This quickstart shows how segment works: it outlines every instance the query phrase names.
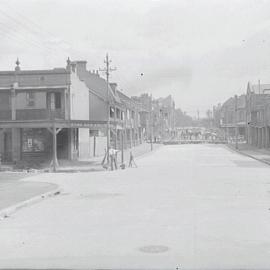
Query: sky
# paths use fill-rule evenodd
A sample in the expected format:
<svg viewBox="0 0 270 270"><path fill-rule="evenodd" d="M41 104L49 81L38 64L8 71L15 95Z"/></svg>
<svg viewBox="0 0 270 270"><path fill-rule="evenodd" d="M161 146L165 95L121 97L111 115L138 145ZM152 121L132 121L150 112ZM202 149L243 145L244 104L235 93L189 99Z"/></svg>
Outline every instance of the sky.
<svg viewBox="0 0 270 270"><path fill-rule="evenodd" d="M270 83L270 1L266 0L113 0L0 0L0 70L14 70L16 58L19 58L22 69L48 69L56 67L65 67L67 58L74 60L87 60L89 70L97 70L104 67L104 58L107 52L112 60L111 66L118 69L111 74L111 81L118 83L118 88L131 96L147 92L152 93L153 97L164 97L171 94L175 100L176 106L194 117L198 110L202 116L209 109L236 94L245 93L248 81L255 83Z"/></svg>

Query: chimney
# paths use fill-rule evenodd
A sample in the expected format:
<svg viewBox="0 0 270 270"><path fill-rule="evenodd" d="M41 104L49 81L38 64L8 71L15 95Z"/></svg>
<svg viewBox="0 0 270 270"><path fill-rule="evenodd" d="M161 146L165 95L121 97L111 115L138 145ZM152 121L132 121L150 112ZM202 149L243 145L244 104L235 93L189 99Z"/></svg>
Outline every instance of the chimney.
<svg viewBox="0 0 270 270"><path fill-rule="evenodd" d="M67 60L66 63L67 61L66 70L70 72L71 70L71 61L69 57L68 58Z"/></svg>
<svg viewBox="0 0 270 270"><path fill-rule="evenodd" d="M87 61L75 61L73 62L72 63L72 67L75 67L73 68L72 68L75 73L76 70L77 75L79 75L85 72L86 70L87 72L86 67Z"/></svg>

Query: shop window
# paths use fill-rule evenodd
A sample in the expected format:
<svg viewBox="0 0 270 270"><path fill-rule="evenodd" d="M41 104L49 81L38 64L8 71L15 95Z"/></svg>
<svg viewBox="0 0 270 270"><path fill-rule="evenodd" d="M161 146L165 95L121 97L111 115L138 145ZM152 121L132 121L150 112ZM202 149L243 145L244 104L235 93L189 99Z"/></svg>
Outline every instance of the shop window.
<svg viewBox="0 0 270 270"><path fill-rule="evenodd" d="M89 134L91 137L96 136L96 138L99 134L99 131L97 130L89 130Z"/></svg>
<svg viewBox="0 0 270 270"><path fill-rule="evenodd" d="M44 129L23 129L22 134L22 152L44 152L45 150L45 146L46 138Z"/></svg>

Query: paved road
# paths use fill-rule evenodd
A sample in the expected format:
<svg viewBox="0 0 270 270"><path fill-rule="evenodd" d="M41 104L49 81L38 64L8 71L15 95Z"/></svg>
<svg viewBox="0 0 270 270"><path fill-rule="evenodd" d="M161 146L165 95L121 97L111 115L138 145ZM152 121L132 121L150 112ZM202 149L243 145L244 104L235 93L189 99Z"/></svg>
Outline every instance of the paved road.
<svg viewBox="0 0 270 270"><path fill-rule="evenodd" d="M29 199L35 196L39 195L57 188L56 184L49 183L33 182L29 181L28 183L27 179L36 175L31 173L0 172L0 210ZM25 182L20 180L25 179Z"/></svg>
<svg viewBox="0 0 270 270"><path fill-rule="evenodd" d="M139 168L120 171L72 174L43 175L38 181L50 181L61 185L65 191L62 195L46 200L19 211L12 216L0 222L0 267L11 267L108 268L137 268L166 269L205 268L270 268L270 167L217 145L178 145L158 148L154 155L147 155L137 161Z"/></svg>

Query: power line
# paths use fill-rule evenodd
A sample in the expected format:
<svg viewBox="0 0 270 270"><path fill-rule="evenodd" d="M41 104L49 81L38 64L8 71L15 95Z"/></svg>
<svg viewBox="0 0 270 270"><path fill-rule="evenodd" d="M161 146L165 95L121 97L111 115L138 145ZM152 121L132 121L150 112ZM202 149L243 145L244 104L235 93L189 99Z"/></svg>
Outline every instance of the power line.
<svg viewBox="0 0 270 270"><path fill-rule="evenodd" d="M42 27L34 21L29 19L29 18L16 10L16 15L21 17L21 18L24 22L24 26L28 27L28 28L32 33L36 35L41 34L46 38L45 34L51 38L52 39L58 38L55 35ZM5 5L8 7L9 7L12 13L13 15L14 13L14 9L10 6L7 4ZM67 41L64 41L61 37L61 42L70 45ZM55 47L53 48L55 49L59 49L61 48ZM36 28L36 31L33 30L33 28ZM63 49L62 47L61 51ZM3 8L2 11L3 13Z"/></svg>

